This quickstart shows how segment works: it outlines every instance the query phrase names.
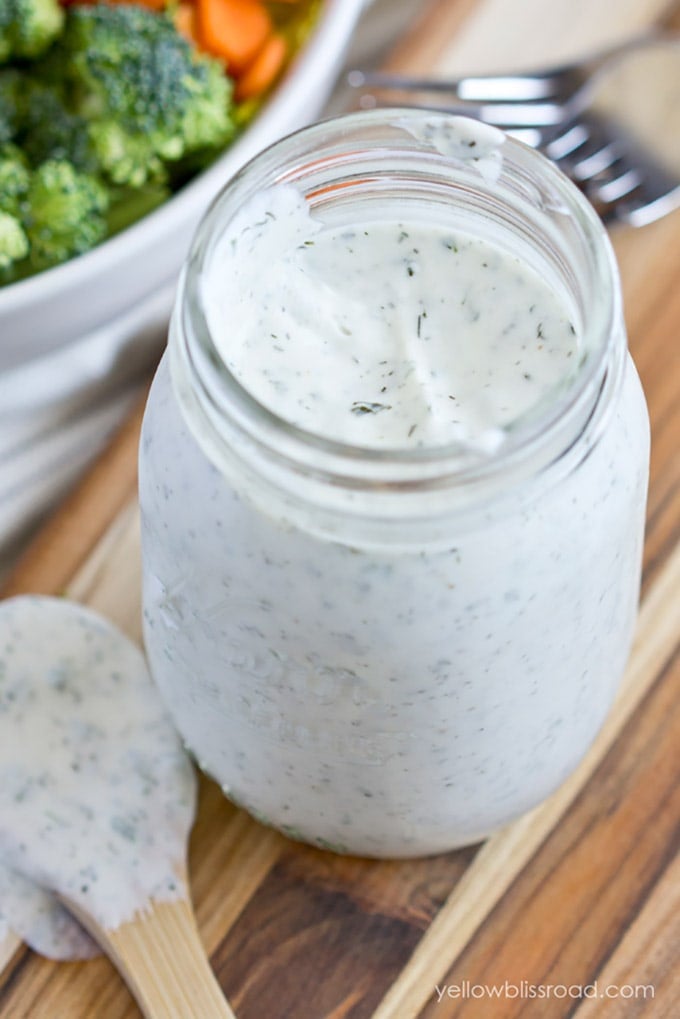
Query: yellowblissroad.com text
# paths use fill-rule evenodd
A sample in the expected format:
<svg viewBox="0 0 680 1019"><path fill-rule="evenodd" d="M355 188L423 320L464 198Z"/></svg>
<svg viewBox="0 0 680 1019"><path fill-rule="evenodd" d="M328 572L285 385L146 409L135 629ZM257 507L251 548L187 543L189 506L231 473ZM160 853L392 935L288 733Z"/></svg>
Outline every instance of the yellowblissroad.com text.
<svg viewBox="0 0 680 1019"><path fill-rule="evenodd" d="M438 1002L448 999L568 999L576 1000L598 998L611 999L653 999L655 994L654 986L650 984L602 984L595 982L588 984L535 984L523 980L517 983L507 981L497 984L480 984L465 980L455 984L435 985L434 989Z"/></svg>

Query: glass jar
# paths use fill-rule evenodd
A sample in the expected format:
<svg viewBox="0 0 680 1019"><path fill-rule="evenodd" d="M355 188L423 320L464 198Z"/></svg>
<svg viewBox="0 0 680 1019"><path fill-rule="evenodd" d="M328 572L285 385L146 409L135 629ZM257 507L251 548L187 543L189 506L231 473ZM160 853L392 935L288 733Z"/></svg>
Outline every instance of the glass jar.
<svg viewBox="0 0 680 1019"><path fill-rule="evenodd" d="M543 156L508 139L499 174L447 157L427 140L422 112L381 110L341 117L294 134L260 155L226 186L203 220L181 280L166 355L155 380L145 417L140 462L146 648L153 673L185 743L232 800L294 838L343 852L393 858L436 853L478 840L541 801L577 766L607 715L629 653L638 601L648 464L648 419L641 387L626 347L617 270L605 231L582 195ZM258 403L227 369L208 330L199 284L225 228L250 197L279 181L294 185L313 204L349 222L392 204L402 218L411 207L453 217L470 233L488 237L537 269L568 302L583 340L578 369L542 411L517 422L497 451L480 455L459 446L402 450L357 449L292 426Z"/></svg>

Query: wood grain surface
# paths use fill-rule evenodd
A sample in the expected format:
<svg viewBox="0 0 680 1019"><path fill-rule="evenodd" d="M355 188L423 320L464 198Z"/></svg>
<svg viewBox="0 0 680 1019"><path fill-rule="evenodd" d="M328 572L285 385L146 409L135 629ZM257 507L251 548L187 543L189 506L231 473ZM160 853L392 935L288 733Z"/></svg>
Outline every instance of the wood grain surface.
<svg viewBox="0 0 680 1019"><path fill-rule="evenodd" d="M680 819L680 213L640 231L619 231L613 237L623 277L628 334L650 406L653 439L643 601L634 650L614 712L578 772L544 805L479 846L425 860L388 863L345 858L296 845L262 826L227 802L211 781L201 781L200 811L190 846L190 877L200 931L216 973L239 1019L670 1019L680 1013L680 867L677 858ZM53 520L10 580L8 591L65 592L103 612L139 639L139 521L133 492L139 415L134 416L103 461ZM613 37L648 22L668 6L655 0L580 3L578 23L570 26L568 0L437 0L392 63L412 70L459 66L462 41L493 35L495 50L477 42L479 60L501 54L504 30L518 60L550 59L559 48L601 41L608 25ZM138 1019L139 1012L110 964L104 959L72 964L51 964L11 939L0 946L0 1015L3 1019ZM598 997L450 997L446 988L590 984ZM602 997L608 988L629 988L637 997Z"/></svg>

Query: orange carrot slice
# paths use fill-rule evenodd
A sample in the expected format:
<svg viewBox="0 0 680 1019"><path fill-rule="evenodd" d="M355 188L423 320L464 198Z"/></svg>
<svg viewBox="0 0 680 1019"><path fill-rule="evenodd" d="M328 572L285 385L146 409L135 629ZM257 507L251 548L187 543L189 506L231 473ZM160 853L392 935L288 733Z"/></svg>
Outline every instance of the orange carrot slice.
<svg viewBox="0 0 680 1019"><path fill-rule="evenodd" d="M237 101L254 98L264 93L274 81L282 68L287 54L287 43L281 35L272 34L252 62L245 70L238 80L235 91L235 97Z"/></svg>
<svg viewBox="0 0 680 1019"><path fill-rule="evenodd" d="M174 15L174 23L178 33L198 48L199 33L197 12L193 4L188 2L181 2L176 9Z"/></svg>
<svg viewBox="0 0 680 1019"><path fill-rule="evenodd" d="M252 62L267 40L272 30L270 14L259 0L198 0L197 6L200 41L205 50L225 60L230 75L237 76Z"/></svg>

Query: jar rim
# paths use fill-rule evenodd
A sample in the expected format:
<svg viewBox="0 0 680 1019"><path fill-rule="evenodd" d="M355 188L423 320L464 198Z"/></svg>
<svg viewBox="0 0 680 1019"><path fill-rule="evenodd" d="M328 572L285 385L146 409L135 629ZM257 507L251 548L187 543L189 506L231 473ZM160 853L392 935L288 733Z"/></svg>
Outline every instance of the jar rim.
<svg viewBox="0 0 680 1019"><path fill-rule="evenodd" d="M257 155L228 181L207 210L194 237L178 290L177 309L180 325L173 342L182 349L172 352L188 373L204 419L214 423L225 420L258 449L291 468L355 488L372 488L378 483L397 488L420 480L461 484L484 478L536 451L564 420L598 398L614 344L622 333L622 315L618 268L605 228L583 193L544 155L512 137L504 137L502 170L492 189L508 201L508 183L538 178L556 204L541 211L547 216L566 217L576 228L589 259L588 276L597 303L588 307L581 338L590 355L581 359L571 382L551 405L516 428L498 450L473 458L458 443L406 448L365 447L322 435L286 420L251 394L225 364L211 335L201 296L200 280L214 241L243 204L244 197L283 182L300 184L309 169L344 170L361 156L394 160L396 152L427 158L429 167L441 169L448 159L409 132L409 126L443 115L436 111L397 107L361 111L323 120L285 136ZM451 178L462 180L473 171L457 167ZM564 450L575 440L573 435L563 438ZM557 455L553 449L546 459L549 464ZM384 133L397 132L390 140Z"/></svg>

